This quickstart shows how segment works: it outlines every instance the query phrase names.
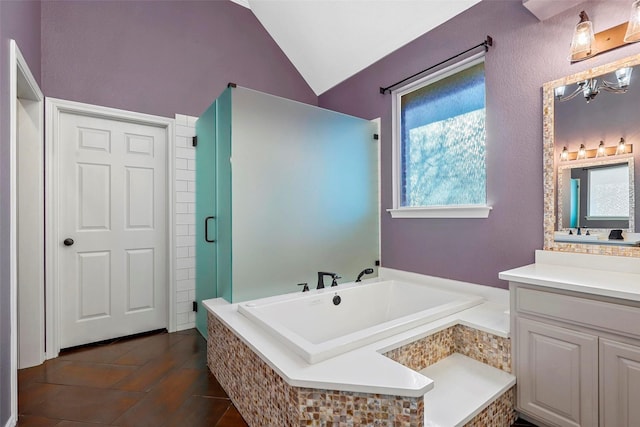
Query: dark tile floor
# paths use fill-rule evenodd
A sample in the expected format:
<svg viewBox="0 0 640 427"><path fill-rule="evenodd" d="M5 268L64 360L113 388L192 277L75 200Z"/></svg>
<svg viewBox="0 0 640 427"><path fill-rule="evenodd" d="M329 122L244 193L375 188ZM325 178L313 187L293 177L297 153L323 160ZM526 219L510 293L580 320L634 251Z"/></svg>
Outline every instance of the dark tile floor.
<svg viewBox="0 0 640 427"><path fill-rule="evenodd" d="M118 340L105 344L90 346L65 352L59 358L47 361L43 365L18 371L19 402L19 427L97 427L104 425L128 427L201 427L243 427L247 425L206 365L206 342L194 329L170 334L165 333ZM529 423L519 420L513 426L532 427Z"/></svg>
<svg viewBox="0 0 640 427"><path fill-rule="evenodd" d="M175 426L241 427L247 425L206 366L206 342L194 329L170 334L165 333L119 340L106 344L87 347L65 352L59 358L48 361L40 366L18 371L19 401L19 426L97 427L101 425L146 427Z"/></svg>

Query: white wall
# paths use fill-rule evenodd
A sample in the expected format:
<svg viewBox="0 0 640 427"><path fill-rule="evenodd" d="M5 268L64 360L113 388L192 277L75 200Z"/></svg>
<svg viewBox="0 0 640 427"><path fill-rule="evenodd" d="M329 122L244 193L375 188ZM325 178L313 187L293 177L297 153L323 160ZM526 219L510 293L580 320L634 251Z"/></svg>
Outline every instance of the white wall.
<svg viewBox="0 0 640 427"><path fill-rule="evenodd" d="M197 117L175 114L175 169L174 173L175 181L175 257L176 303L177 331L195 327L195 314L192 310L192 301L195 301L195 206L195 149L192 145L192 138L195 134L195 124Z"/></svg>

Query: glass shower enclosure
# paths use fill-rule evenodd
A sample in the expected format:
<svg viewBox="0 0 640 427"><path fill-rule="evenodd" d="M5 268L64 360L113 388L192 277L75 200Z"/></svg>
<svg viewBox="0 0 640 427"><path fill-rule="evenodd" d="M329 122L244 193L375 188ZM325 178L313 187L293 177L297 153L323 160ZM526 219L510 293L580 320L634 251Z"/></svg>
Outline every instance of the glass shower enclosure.
<svg viewBox="0 0 640 427"><path fill-rule="evenodd" d="M365 268L374 267L379 257L379 219L378 140L374 138L378 126L369 121L240 87L230 87L201 115L196 124L198 143L196 149L196 297L198 304L196 327L206 337L206 313L200 302L206 299L220 297L232 303L302 290L297 284L306 282L314 290L318 271L334 272L341 276L339 283L351 281Z"/></svg>

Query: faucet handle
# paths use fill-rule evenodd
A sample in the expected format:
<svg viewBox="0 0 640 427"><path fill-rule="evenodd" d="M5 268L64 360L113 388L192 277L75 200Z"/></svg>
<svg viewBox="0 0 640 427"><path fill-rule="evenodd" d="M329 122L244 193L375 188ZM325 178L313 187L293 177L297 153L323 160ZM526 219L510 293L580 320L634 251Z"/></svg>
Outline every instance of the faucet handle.
<svg viewBox="0 0 640 427"><path fill-rule="evenodd" d="M302 292L308 292L309 290L308 283L304 282L306 283L299 283L298 286L303 286Z"/></svg>
<svg viewBox="0 0 640 427"><path fill-rule="evenodd" d="M337 280L342 278L342 277L336 274L333 274L332 276L332 280L331 287L339 286L338 285Z"/></svg>

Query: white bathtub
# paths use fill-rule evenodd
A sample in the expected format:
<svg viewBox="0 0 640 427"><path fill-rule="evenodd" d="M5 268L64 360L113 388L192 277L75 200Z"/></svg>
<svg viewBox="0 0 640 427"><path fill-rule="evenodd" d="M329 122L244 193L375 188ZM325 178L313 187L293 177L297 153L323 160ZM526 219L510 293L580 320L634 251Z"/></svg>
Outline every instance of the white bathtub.
<svg viewBox="0 0 640 427"><path fill-rule="evenodd" d="M240 313L263 327L309 363L313 364L398 333L452 314L482 303L484 299L478 296L446 291L428 286L396 281L383 281L364 284L349 284L306 293L289 294L240 303L238 309ZM336 306L333 301L336 294L342 301Z"/></svg>

